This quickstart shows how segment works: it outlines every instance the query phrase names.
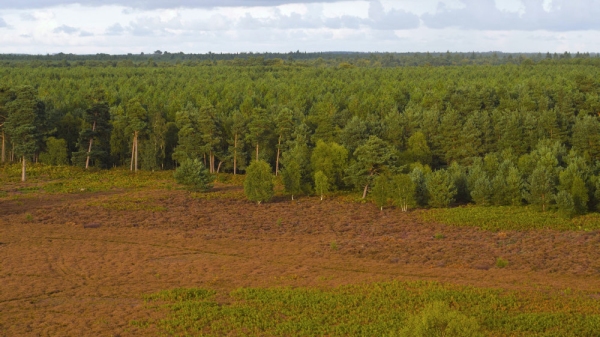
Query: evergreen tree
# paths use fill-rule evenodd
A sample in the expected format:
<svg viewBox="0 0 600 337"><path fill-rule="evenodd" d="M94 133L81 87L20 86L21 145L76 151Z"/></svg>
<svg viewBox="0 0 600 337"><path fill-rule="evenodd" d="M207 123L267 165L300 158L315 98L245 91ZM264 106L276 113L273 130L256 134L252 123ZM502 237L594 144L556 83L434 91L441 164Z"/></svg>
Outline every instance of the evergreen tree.
<svg viewBox="0 0 600 337"><path fill-rule="evenodd" d="M505 196L505 200L510 202L510 205L515 206L522 204L523 194L523 181L521 175L519 171L516 167L510 167L506 180Z"/></svg>
<svg viewBox="0 0 600 337"><path fill-rule="evenodd" d="M244 140L244 135L247 133L246 120L242 113L236 110L232 115L230 120L231 128L232 139L230 142L229 152L233 162L233 172L236 176L239 167L243 169L245 166Z"/></svg>
<svg viewBox="0 0 600 337"><path fill-rule="evenodd" d="M256 156L256 160L259 160L259 145L267 142L271 132L273 128L271 120L269 118L266 110L261 108L255 108L253 111L252 116L248 125L248 131L247 138L250 143L255 145Z"/></svg>
<svg viewBox="0 0 600 337"><path fill-rule="evenodd" d="M294 127L293 113L289 108L284 108L279 110L275 117L275 124L276 132L278 139L277 147L276 164L276 177L279 173L279 166L280 156L282 148L282 143L285 144L285 143L291 135Z"/></svg>
<svg viewBox="0 0 600 337"><path fill-rule="evenodd" d="M559 213L568 218L572 217L577 213L572 195L566 191L562 190L562 191L558 192L556 196L556 205L558 209Z"/></svg>
<svg viewBox="0 0 600 337"><path fill-rule="evenodd" d="M86 110L83 118L85 127L82 128L79 137L79 147L80 151L73 153L73 162L78 163L84 161L81 159L85 158L85 169L89 168L90 164L99 161L100 166L107 167L110 148L111 127L110 120L110 110L108 104L104 101L98 101L93 103L92 107Z"/></svg>
<svg viewBox="0 0 600 337"><path fill-rule="evenodd" d="M176 113L175 122L178 129L178 143L171 157L181 163L189 159L200 159L202 155L203 142L200 136L199 119L199 112L190 101L184 108Z"/></svg>
<svg viewBox="0 0 600 337"><path fill-rule="evenodd" d="M593 159L600 159L600 123L597 117L587 115L583 115L578 117L573 128L572 142L573 148L582 153L588 153Z"/></svg>
<svg viewBox="0 0 600 337"><path fill-rule="evenodd" d="M147 112L138 99L132 99L127 103L125 113L127 124L125 132L132 135L132 154L130 171L137 171L138 167L138 147L140 134L145 131L147 124Z"/></svg>
<svg viewBox="0 0 600 337"><path fill-rule="evenodd" d="M453 202L457 192L452 179L446 170L438 170L428 175L426 183L429 196L429 200L428 201L430 206L436 208L444 208L449 206Z"/></svg>
<svg viewBox="0 0 600 337"><path fill-rule="evenodd" d="M12 94L14 98L7 104L8 116L4 126L13 146L13 151L15 155L21 158L22 166L22 181L26 181L26 161L35 154L38 149L38 141L41 136L37 123L38 116L41 114L39 110L45 109L42 103L37 100L35 89L30 86L16 87Z"/></svg>
<svg viewBox="0 0 600 337"><path fill-rule="evenodd" d="M412 181L415 186L415 200L418 206L426 206L428 203L428 193L426 181L426 174L430 173L424 170L422 166L415 166L409 175Z"/></svg>
<svg viewBox="0 0 600 337"><path fill-rule="evenodd" d="M555 180L554 173L550 168L543 165L538 165L531 174L528 185L529 189L528 193L526 194L526 198L531 204L540 206L543 212L547 209L549 204L554 200L555 194Z"/></svg>
<svg viewBox="0 0 600 337"><path fill-rule="evenodd" d="M432 161L432 153L427 143L425 135L421 132L416 132L408 138L408 149L407 151L410 162L418 162L424 165L431 165Z"/></svg>
<svg viewBox="0 0 600 337"><path fill-rule="evenodd" d="M294 200L294 196L301 192L301 172L299 164L292 158L286 162L281 174L285 191L291 195L292 200Z"/></svg>
<svg viewBox="0 0 600 337"><path fill-rule="evenodd" d="M391 187L392 186L391 196L393 200L395 205L400 208L403 212L407 212L408 209L416 204L415 196L416 190L416 186L409 175L405 174L400 174L392 177Z"/></svg>
<svg viewBox="0 0 600 337"><path fill-rule="evenodd" d="M329 192L329 186L328 177L321 171L317 171L314 178L315 184L315 190L318 195L320 195L321 200L323 200L324 196Z"/></svg>
<svg viewBox="0 0 600 337"><path fill-rule="evenodd" d="M213 178L201 162L197 159L185 159L174 173L174 177L177 182L188 187L191 191L202 191L202 192L210 190L212 187Z"/></svg>
<svg viewBox="0 0 600 337"><path fill-rule="evenodd" d="M244 191L247 198L251 201L257 202L258 204L269 201L274 196L274 189L273 176L271 172L271 168L267 162L260 160L252 162L246 169L246 176L244 182Z"/></svg>
<svg viewBox="0 0 600 337"><path fill-rule="evenodd" d="M354 153L355 160L346 171L347 175L346 180L357 189L363 187L363 199L366 197L369 186L377 175L388 170L389 166L393 164L395 157L394 151L389 144L375 136L371 136L365 144L358 147Z"/></svg>
<svg viewBox="0 0 600 337"><path fill-rule="evenodd" d="M478 205L487 206L491 205L491 201L494 194L494 191L492 187L492 184L487 176L488 175L483 175L476 180L470 193L473 201Z"/></svg>

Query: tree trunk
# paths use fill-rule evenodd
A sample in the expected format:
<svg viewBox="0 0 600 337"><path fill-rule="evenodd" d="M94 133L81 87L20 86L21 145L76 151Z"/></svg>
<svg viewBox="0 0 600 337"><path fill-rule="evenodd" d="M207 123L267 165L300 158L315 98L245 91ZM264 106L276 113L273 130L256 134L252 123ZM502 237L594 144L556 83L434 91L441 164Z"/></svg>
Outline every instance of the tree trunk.
<svg viewBox="0 0 600 337"><path fill-rule="evenodd" d="M363 195L362 194L362 199L365 199L366 197L369 185L370 184L366 184L364 188Z"/></svg>
<svg viewBox="0 0 600 337"><path fill-rule="evenodd" d="M217 168L216 173L219 174L221 165L222 165L222 161L220 161Z"/></svg>
<svg viewBox="0 0 600 337"><path fill-rule="evenodd" d="M22 182L25 182L26 180L26 160L24 155L22 158Z"/></svg>
<svg viewBox="0 0 600 337"><path fill-rule="evenodd" d="M91 137L89 142L89 146L87 154L86 163L86 164L85 168L88 169L90 160L90 154L92 149L93 141L93 137ZM93 124L92 132L95 132L96 122L95 120Z"/></svg>
<svg viewBox="0 0 600 337"><path fill-rule="evenodd" d="M256 159L258 162L259 158L259 145L257 141L256 148Z"/></svg>
<svg viewBox="0 0 600 337"><path fill-rule="evenodd" d="M1 157L1 162L4 163L5 161L5 134L3 129L2 134L2 140Z"/></svg>
<svg viewBox="0 0 600 337"><path fill-rule="evenodd" d="M279 166L280 148L281 144L281 140L282 136L280 134L278 141L277 155L276 160L276 176L278 176Z"/></svg>
<svg viewBox="0 0 600 337"><path fill-rule="evenodd" d="M138 164L138 133L136 130L135 135L135 166L134 171L137 172Z"/></svg>
<svg viewBox="0 0 600 337"><path fill-rule="evenodd" d="M234 137L234 152L233 165L234 175L238 174L237 173L237 139L238 137L237 132Z"/></svg>
<svg viewBox="0 0 600 337"><path fill-rule="evenodd" d="M132 141L132 152L131 156L130 171L133 171L134 160L135 154L135 134L134 137Z"/></svg>

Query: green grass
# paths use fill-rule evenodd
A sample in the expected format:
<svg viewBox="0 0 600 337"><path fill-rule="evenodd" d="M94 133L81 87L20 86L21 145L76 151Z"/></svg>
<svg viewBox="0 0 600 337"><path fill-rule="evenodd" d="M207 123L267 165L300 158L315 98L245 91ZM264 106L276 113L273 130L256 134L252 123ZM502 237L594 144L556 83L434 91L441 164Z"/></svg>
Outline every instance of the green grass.
<svg viewBox="0 0 600 337"><path fill-rule="evenodd" d="M499 290L440 284L433 282L398 282L347 286L326 290L299 288L271 288L267 289L247 288L238 289L225 296L210 290L200 289L177 289L146 296L149 307L159 311L166 310L166 318L153 321L135 321L130 323L142 327L155 326L166 335L187 336L400 336L406 335L405 326L411 322L420 321L419 317L432 314L422 310L434 303L447 307L453 314L449 316L474 321L473 326L478 326L483 335L500 336L596 336L600 328L600 302L583 293L568 291L550 295L545 292L518 293Z"/></svg>
<svg viewBox="0 0 600 337"><path fill-rule="evenodd" d="M433 221L455 226L470 226L492 231L515 230L552 229L559 230L593 230L600 229L600 213L592 213L571 219L566 218L557 213L552 211L542 212L531 206L515 206L485 207L468 205L470 206L441 209L435 209L420 211L419 216L426 221Z"/></svg>
<svg viewBox="0 0 600 337"><path fill-rule="evenodd" d="M172 171L139 171L135 173L123 168L107 170L100 170L94 169L86 170L82 168L69 166L50 166L39 164L31 164L27 170L27 179L25 183L20 182L21 173L19 165L9 165L0 167L0 186L10 184L18 186L24 183L25 186L18 187L18 191L30 193L34 192L57 193L79 193L105 191L113 189L138 189L142 188L163 189L169 189L176 184L172 176Z"/></svg>

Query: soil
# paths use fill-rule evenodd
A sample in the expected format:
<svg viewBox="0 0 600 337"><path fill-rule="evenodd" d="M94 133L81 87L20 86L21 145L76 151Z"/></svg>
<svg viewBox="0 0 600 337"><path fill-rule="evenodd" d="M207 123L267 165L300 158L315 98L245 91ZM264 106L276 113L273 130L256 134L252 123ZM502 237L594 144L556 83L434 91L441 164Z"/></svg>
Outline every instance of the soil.
<svg viewBox="0 0 600 337"><path fill-rule="evenodd" d="M130 336L154 334L152 330L139 330L129 322L158 315L146 308L141 294L180 287L199 287L228 291L240 287L303 286L312 287L330 287L343 284L391 280L427 280L476 286L519 290L552 291L566 288L594 292L600 289L600 232L512 231L497 233L466 227L452 227L420 220L419 211L403 213L395 209L381 211L371 204L349 203L336 199L302 198L296 201L280 198L270 203L259 205L242 200L240 187L221 187L199 199L184 191L119 191L65 195L34 194L0 199L0 336ZM495 266L499 256L510 263L504 269Z"/></svg>

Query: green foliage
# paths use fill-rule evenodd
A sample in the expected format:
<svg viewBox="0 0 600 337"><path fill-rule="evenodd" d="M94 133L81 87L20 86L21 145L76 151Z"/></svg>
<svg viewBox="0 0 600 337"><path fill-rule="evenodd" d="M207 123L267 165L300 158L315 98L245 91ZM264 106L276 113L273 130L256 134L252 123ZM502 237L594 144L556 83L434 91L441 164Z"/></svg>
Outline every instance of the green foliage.
<svg viewBox="0 0 600 337"><path fill-rule="evenodd" d="M415 186L415 200L418 206L426 206L428 203L428 194L426 178L426 172L428 175L431 171L424 168L425 167L416 166L409 175L412 181Z"/></svg>
<svg viewBox="0 0 600 337"><path fill-rule="evenodd" d="M391 180L389 176L383 174L378 176L374 180L373 185L372 192L371 192L377 206L382 210L388 204L388 200L391 194Z"/></svg>
<svg viewBox="0 0 600 337"><path fill-rule="evenodd" d="M67 146L65 139L57 139L53 137L49 137L46 141L46 152L40 154L40 162L50 165L68 165L69 161L68 159Z"/></svg>
<svg viewBox="0 0 600 337"><path fill-rule="evenodd" d="M357 189L364 188L363 199L366 195L366 188L372 183L374 178L379 174L389 169L389 166L392 165L395 158L395 151L388 143L375 136L371 136L364 145L359 146L354 153L355 160L346 171L346 180Z"/></svg>
<svg viewBox="0 0 600 337"><path fill-rule="evenodd" d="M432 153L426 139L425 135L421 132L416 132L408 138L408 155L411 162L418 162L424 165L431 165L432 161Z"/></svg>
<svg viewBox="0 0 600 337"><path fill-rule="evenodd" d="M420 313L409 318L406 326L402 331L401 335L408 337L433 337L444 336L467 337L473 337L484 336L478 323L474 317L469 317L455 310L453 310L445 303L440 301L436 301L426 305Z"/></svg>
<svg viewBox="0 0 600 337"><path fill-rule="evenodd" d="M188 159L183 162L176 170L174 174L175 180L180 184L187 186L187 188L193 191L209 191L212 187L213 178L208 171L200 161L196 159L192 160Z"/></svg>
<svg viewBox="0 0 600 337"><path fill-rule="evenodd" d="M161 334L173 335L316 336L472 336L488 335L497 336L527 335L550 336L594 336L600 323L600 303L585 293L574 292L570 293L520 292L442 284L431 282L395 282L343 286L327 290L304 288L240 288L228 294L221 294L205 289L176 289L145 296L149 308L157 311L156 315L167 314L164 318L131 322L137 326L158 329Z"/></svg>
<svg viewBox="0 0 600 337"><path fill-rule="evenodd" d="M274 196L274 178L269 164L263 161L255 161L247 167L246 176L244 183L244 192L248 200L260 203L269 201Z"/></svg>
<svg viewBox="0 0 600 337"><path fill-rule="evenodd" d="M492 185L487 176L485 174L475 181L475 182L470 193L473 201L478 205L483 206L487 206L491 205L491 201L494 194L494 191Z"/></svg>
<svg viewBox="0 0 600 337"><path fill-rule="evenodd" d="M427 187L429 198L428 202L431 207L438 208L444 208L449 206L453 202L457 192L453 181L447 171L443 170L439 170L431 173L427 178Z"/></svg>
<svg viewBox="0 0 600 337"><path fill-rule="evenodd" d="M538 166L532 173L529 180L529 193L527 194L527 198L530 203L534 205L538 205L542 211L545 211L550 203L554 200L555 194L555 177L553 172L549 168L542 166Z"/></svg>
<svg viewBox="0 0 600 337"><path fill-rule="evenodd" d="M330 185L333 189L337 189L343 187L344 172L347 166L348 150L342 146L336 143L326 143L320 140L319 139L311 155L311 162L314 172L321 171L330 179L331 183Z"/></svg>
<svg viewBox="0 0 600 337"><path fill-rule="evenodd" d="M510 263L506 260L500 257L499 256L496 260L496 267L500 268L504 268L508 266L509 264Z"/></svg>
<svg viewBox="0 0 600 337"><path fill-rule="evenodd" d="M395 205L405 212L411 207L413 207L416 203L415 192L416 194L416 185L408 174L400 174L392 177L391 182L391 189L390 194L393 201Z"/></svg>
<svg viewBox="0 0 600 337"><path fill-rule="evenodd" d="M536 206L494 206L490 207L469 206L465 207L460 207L444 209L436 209L428 210L420 214L423 220L436 222L454 226L461 226L476 227L485 230L497 231L516 230L522 231L542 229L567 230L595 230L600 229L600 214L595 213L577 217L570 219L554 212L540 212Z"/></svg>
<svg viewBox="0 0 600 337"><path fill-rule="evenodd" d="M324 196L329 192L329 186L328 177L321 171L317 171L315 174L314 180L315 184L315 190L318 195L320 195L321 200L323 200Z"/></svg>
<svg viewBox="0 0 600 337"><path fill-rule="evenodd" d="M281 173L283 182L284 188L287 193L291 194L292 200L294 199L294 195L296 195L301 192L301 174L300 167L296 160L291 159L287 161L285 166Z"/></svg>

